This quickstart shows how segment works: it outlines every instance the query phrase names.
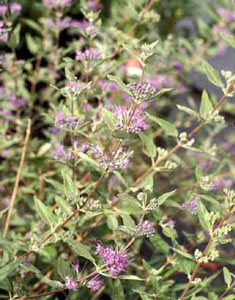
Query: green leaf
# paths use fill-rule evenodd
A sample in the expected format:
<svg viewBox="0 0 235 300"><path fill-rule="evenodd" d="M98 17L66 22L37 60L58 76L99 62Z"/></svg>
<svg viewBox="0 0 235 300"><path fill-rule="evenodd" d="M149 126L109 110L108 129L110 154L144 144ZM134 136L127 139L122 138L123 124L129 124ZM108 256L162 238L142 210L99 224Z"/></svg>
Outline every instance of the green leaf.
<svg viewBox="0 0 235 300"><path fill-rule="evenodd" d="M55 289L62 289L64 287L63 283L59 282L61 281L53 280L48 279L50 278L45 277L41 279L42 282L51 287Z"/></svg>
<svg viewBox="0 0 235 300"><path fill-rule="evenodd" d="M33 55L37 55L35 54L39 53L40 47L38 39L33 38L31 35L27 34L26 35L26 43L29 50Z"/></svg>
<svg viewBox="0 0 235 300"><path fill-rule="evenodd" d="M13 290L13 286L11 282L8 278L6 278L0 282L0 289L1 289L11 292Z"/></svg>
<svg viewBox="0 0 235 300"><path fill-rule="evenodd" d="M206 219L207 215L208 217L208 212L202 202L202 201L199 200L197 203L198 216L199 220L199 221L201 225L204 229L209 229L207 230L211 229L209 227L208 221Z"/></svg>
<svg viewBox="0 0 235 300"><path fill-rule="evenodd" d="M10 273L11 273L22 263L24 259L20 259L12 263L10 263L8 264L3 267L0 268L0 281L2 281L10 275Z"/></svg>
<svg viewBox="0 0 235 300"><path fill-rule="evenodd" d="M112 136L115 138L123 140L128 138L129 136L129 135L126 131L122 130L115 130L112 132Z"/></svg>
<svg viewBox="0 0 235 300"><path fill-rule="evenodd" d="M235 36L230 35L220 34L220 35L231 47L235 48Z"/></svg>
<svg viewBox="0 0 235 300"><path fill-rule="evenodd" d="M92 166L96 169L99 169L99 166L97 162L86 154L81 152L78 152L78 156L84 161L91 165Z"/></svg>
<svg viewBox="0 0 235 300"><path fill-rule="evenodd" d="M160 98L160 96L161 96L166 93L174 89L175 88L164 88L162 89L155 94L149 97L145 100L144 100L145 102L148 101L155 99L156 100Z"/></svg>
<svg viewBox="0 0 235 300"><path fill-rule="evenodd" d="M140 57L137 53L134 48L129 45L125 44L122 44L122 47L133 57L140 62L141 62L141 58Z"/></svg>
<svg viewBox="0 0 235 300"><path fill-rule="evenodd" d="M118 223L117 219L113 213L108 213L107 216L107 224L108 228L114 231L115 230L118 228Z"/></svg>
<svg viewBox="0 0 235 300"><path fill-rule="evenodd" d="M229 295L224 298L222 299L225 300L234 300L234 295Z"/></svg>
<svg viewBox="0 0 235 300"><path fill-rule="evenodd" d="M13 30L13 31L10 37L9 43L10 47L14 48L14 49L18 46L20 42L20 38L21 24L18 24Z"/></svg>
<svg viewBox="0 0 235 300"><path fill-rule="evenodd" d="M148 116L150 120L154 121L156 123L160 126L161 126L163 130L164 130L167 135L176 137L178 136L178 132L174 125L167 121L157 117L151 115L147 113Z"/></svg>
<svg viewBox="0 0 235 300"><path fill-rule="evenodd" d="M38 33L42 35L43 31L42 27L38 24L40 23L37 23L30 19L27 19L21 18L21 22L22 22L27 25L32 29L33 29Z"/></svg>
<svg viewBox="0 0 235 300"><path fill-rule="evenodd" d="M63 170L61 171L64 183L64 191L66 195L76 194L77 190L76 185L70 176L67 171Z"/></svg>
<svg viewBox="0 0 235 300"><path fill-rule="evenodd" d="M187 250L184 251L180 249L178 249L171 247L175 252L184 257L191 260L194 260L194 257L190 254L185 251Z"/></svg>
<svg viewBox="0 0 235 300"><path fill-rule="evenodd" d="M200 116L204 119L208 118L208 117L212 111L213 110L213 106L209 98L208 94L205 89L202 94L202 97L200 107Z"/></svg>
<svg viewBox="0 0 235 300"><path fill-rule="evenodd" d="M116 279L112 282L110 282L110 290L111 296L112 298L110 299L115 300L124 300L126 299L123 289L121 281L118 278Z"/></svg>
<svg viewBox="0 0 235 300"><path fill-rule="evenodd" d="M132 230L135 230L135 223L131 216L122 212L121 215L121 216L124 226Z"/></svg>
<svg viewBox="0 0 235 300"><path fill-rule="evenodd" d="M67 212L67 214L71 214L72 210L72 209L71 205L67 202L61 197L57 195L55 196L55 200L58 205L61 209L63 211Z"/></svg>
<svg viewBox="0 0 235 300"><path fill-rule="evenodd" d="M195 117L199 120L200 119L199 114L195 111L187 107L179 105L177 105L177 107L178 109L187 113L190 115L194 116Z"/></svg>
<svg viewBox="0 0 235 300"><path fill-rule="evenodd" d="M157 199L159 207L161 205L170 197L177 191L175 190L173 190L173 191L165 193L159 197Z"/></svg>
<svg viewBox="0 0 235 300"><path fill-rule="evenodd" d="M50 225L50 226L55 224L57 221L57 217L52 213L51 209L44 204L36 197L34 197L35 206L36 210L38 213L40 217L46 224Z"/></svg>
<svg viewBox="0 0 235 300"><path fill-rule="evenodd" d="M116 125L117 121L113 113L110 111L104 108L102 111L104 116L104 120L107 125L111 130L115 130L116 128L115 123Z"/></svg>
<svg viewBox="0 0 235 300"><path fill-rule="evenodd" d="M95 262L95 260L90 253L90 247L87 246L81 243L74 240L68 239L66 241L73 249L77 255L83 257L87 259L93 263Z"/></svg>
<svg viewBox="0 0 235 300"><path fill-rule="evenodd" d="M44 143L39 149L37 155L38 156L40 157L43 156L48 153L48 151L52 148L52 144L50 143Z"/></svg>
<svg viewBox="0 0 235 300"><path fill-rule="evenodd" d="M232 282L232 278L229 270L225 267L223 267L223 272L224 280L228 287L229 289L230 287Z"/></svg>
<svg viewBox="0 0 235 300"><path fill-rule="evenodd" d="M130 95L132 95L131 91L127 88L127 86L123 83L121 79L115 76L109 75L106 77L111 81L115 82L123 91Z"/></svg>
<svg viewBox="0 0 235 300"><path fill-rule="evenodd" d="M153 158L157 156L156 155L157 151L156 146L152 138L147 135L143 133L139 133L140 139L141 137L142 145L142 149L143 153L149 157Z"/></svg>
<svg viewBox="0 0 235 300"><path fill-rule="evenodd" d="M140 205L138 201L134 198L128 195L124 194L118 194L118 197L122 200L120 205L120 209L124 211L125 213L130 214L141 214L142 212L141 206Z"/></svg>
<svg viewBox="0 0 235 300"><path fill-rule="evenodd" d="M60 276L64 279L66 276L70 276L71 274L71 269L72 269L69 263L63 259L64 258L59 257L57 267L57 271Z"/></svg>
<svg viewBox="0 0 235 300"><path fill-rule="evenodd" d="M219 87L224 88L224 85L220 77L218 72L208 63L206 61L202 60L202 68L208 79L210 81L215 85Z"/></svg>

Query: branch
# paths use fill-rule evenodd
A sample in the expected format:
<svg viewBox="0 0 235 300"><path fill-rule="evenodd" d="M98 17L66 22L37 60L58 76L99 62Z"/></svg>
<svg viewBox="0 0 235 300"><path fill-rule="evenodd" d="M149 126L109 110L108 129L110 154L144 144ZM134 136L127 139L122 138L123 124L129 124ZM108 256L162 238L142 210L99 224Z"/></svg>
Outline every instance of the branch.
<svg viewBox="0 0 235 300"><path fill-rule="evenodd" d="M5 239L7 237L10 223L11 217L13 210L16 197L18 191L19 183L23 167L26 153L27 147L28 144L31 131L31 119L29 119L28 122L24 144L21 155L20 163L17 172L16 179L13 191L10 202L10 206L6 220L3 235Z"/></svg>

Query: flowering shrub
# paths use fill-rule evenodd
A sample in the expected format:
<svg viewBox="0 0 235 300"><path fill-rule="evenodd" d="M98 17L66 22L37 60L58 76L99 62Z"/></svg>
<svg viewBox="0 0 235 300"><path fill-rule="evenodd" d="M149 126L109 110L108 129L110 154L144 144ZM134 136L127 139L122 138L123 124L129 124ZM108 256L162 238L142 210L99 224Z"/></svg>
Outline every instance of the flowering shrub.
<svg viewBox="0 0 235 300"><path fill-rule="evenodd" d="M232 133L234 118L235 77L230 70L218 71L206 60L214 55L220 56L230 47L235 47L232 5L224 1L208 4L204 15L196 19L197 29L193 36L185 35L168 24L170 19L175 23L182 16L192 16L191 4L196 15L202 4L197 1L127 1L105 1L53 0L23 1L6 1L0 5L0 104L1 161L0 190L0 224L2 229L0 237L0 299L111 299L115 300L186 299L200 300L233 299L234 276L231 270L234 249L231 243L235 200L234 183L234 137ZM192 90L194 71L204 74L203 81L217 86L217 92Z"/></svg>

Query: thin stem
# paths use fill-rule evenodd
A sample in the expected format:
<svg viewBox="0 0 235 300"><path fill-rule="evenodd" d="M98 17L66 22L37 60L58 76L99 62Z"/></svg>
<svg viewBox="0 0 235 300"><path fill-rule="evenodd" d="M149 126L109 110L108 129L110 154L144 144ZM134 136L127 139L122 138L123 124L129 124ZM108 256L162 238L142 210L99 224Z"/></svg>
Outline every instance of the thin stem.
<svg viewBox="0 0 235 300"><path fill-rule="evenodd" d="M9 227L12 214L16 197L18 191L19 183L23 167L26 153L27 147L28 144L31 131L31 119L28 120L28 121L25 139L24 141L24 145L22 150L20 162L17 172L16 179L13 191L10 202L10 207L7 216L6 220L3 234L4 238L6 238L8 234Z"/></svg>
<svg viewBox="0 0 235 300"><path fill-rule="evenodd" d="M198 262L195 267L189 281L180 297L180 300L184 300L187 293L190 288L195 277L202 263ZM213 242L215 237L215 234L214 231L206 247L203 252L202 256L208 255L207 254ZM225 215L220 222L217 228L217 229L222 227L232 211L234 207L233 205L228 212Z"/></svg>
<svg viewBox="0 0 235 300"><path fill-rule="evenodd" d="M14 298L16 300L21 300L34 299L48 296L56 293L60 293L64 291L63 289L59 289L52 291L36 295L32 296L26 296Z"/></svg>

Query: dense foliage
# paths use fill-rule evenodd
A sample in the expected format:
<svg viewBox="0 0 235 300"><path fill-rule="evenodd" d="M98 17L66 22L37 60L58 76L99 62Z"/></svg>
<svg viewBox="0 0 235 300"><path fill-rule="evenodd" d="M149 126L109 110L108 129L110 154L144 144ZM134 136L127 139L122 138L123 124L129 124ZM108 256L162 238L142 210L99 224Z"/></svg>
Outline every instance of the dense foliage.
<svg viewBox="0 0 235 300"><path fill-rule="evenodd" d="M212 1L114 0L110 1L88 0L24 0L16 2L6 0L0 7L0 162L0 299L60 299L166 300L183 299L202 300L233 299L234 279L232 264L234 249L232 244L233 214L235 201L234 182L234 111L235 77L230 70L217 71L208 61L212 56L220 57L235 47L233 3L229 1ZM204 85L209 89L204 91L194 82L195 74L201 74ZM216 87L212 90L209 82Z"/></svg>

